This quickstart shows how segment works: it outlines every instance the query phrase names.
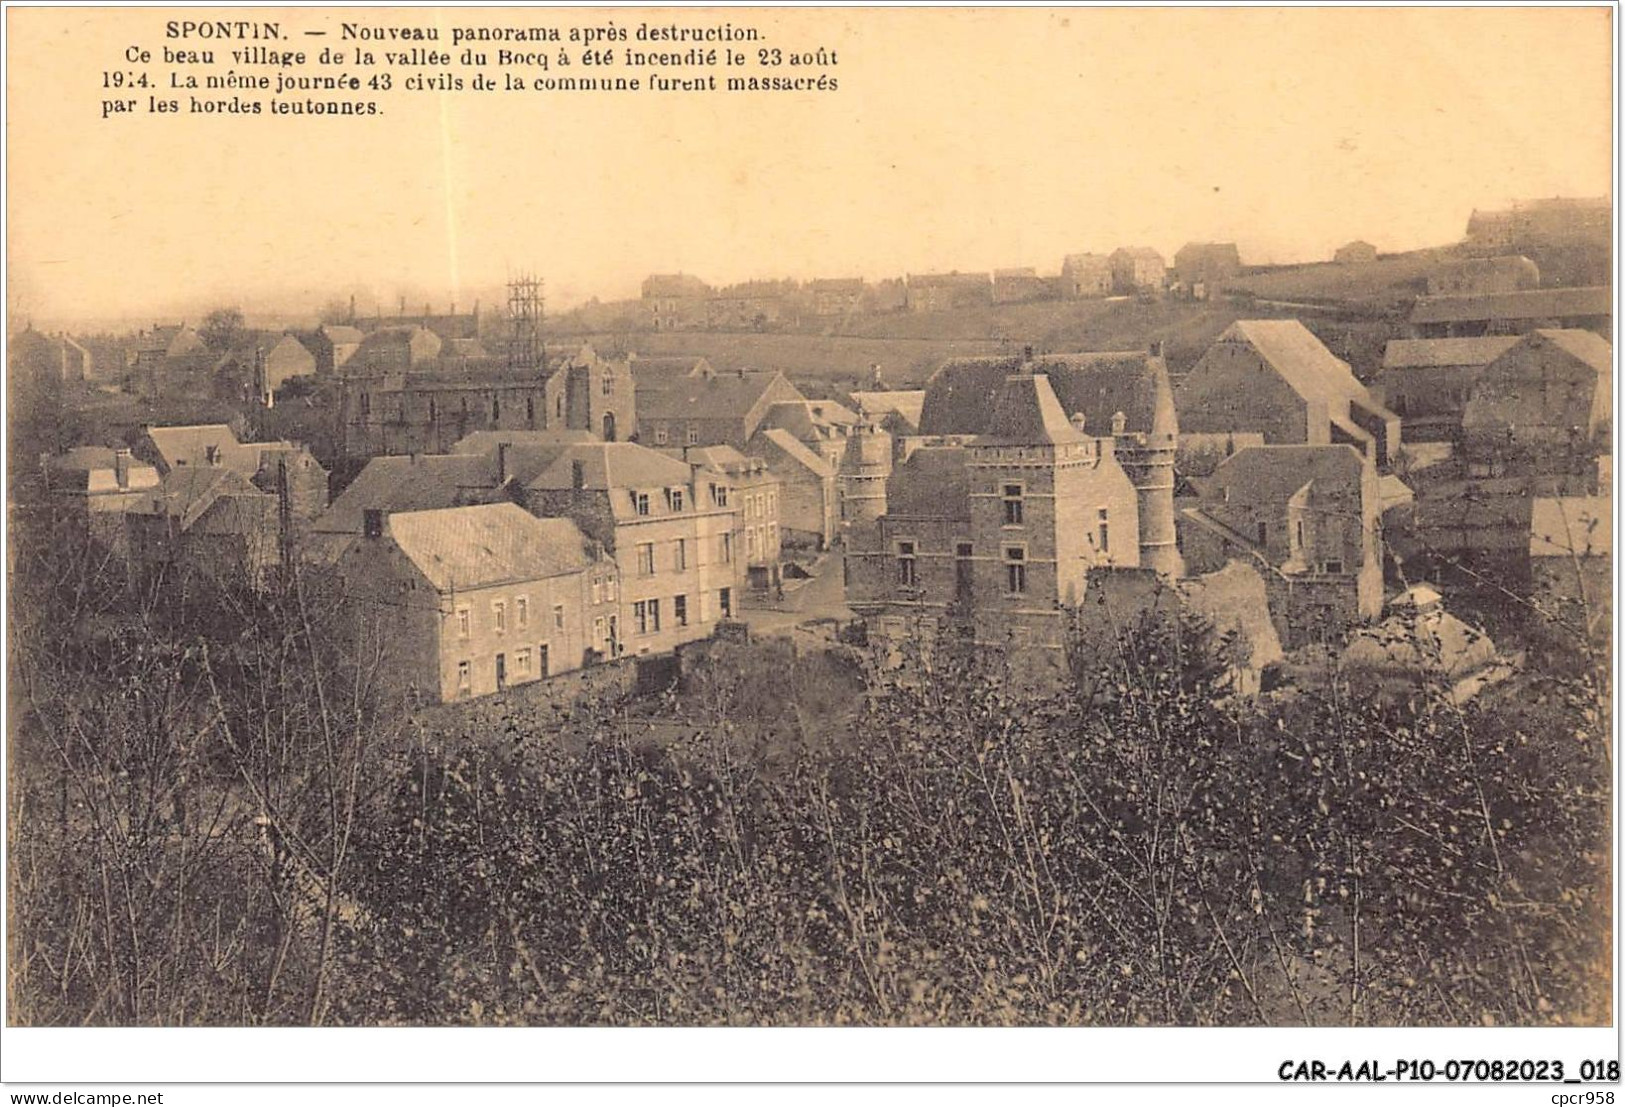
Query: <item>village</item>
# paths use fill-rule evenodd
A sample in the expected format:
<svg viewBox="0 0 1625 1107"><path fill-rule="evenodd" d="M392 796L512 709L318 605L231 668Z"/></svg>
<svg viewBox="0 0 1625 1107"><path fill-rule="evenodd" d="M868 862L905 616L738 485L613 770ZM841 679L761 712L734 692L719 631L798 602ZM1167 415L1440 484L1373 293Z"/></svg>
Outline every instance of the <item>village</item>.
<svg viewBox="0 0 1625 1107"><path fill-rule="evenodd" d="M1587 637L1607 632L1611 599L1611 293L1606 285L1608 202L1547 200L1472 215L1461 244L1401 264L1410 296L1380 311L1298 291L1295 310L1269 288L1295 271L1245 268L1234 243L1188 243L1169 263L1149 247L1065 255L1057 277L1026 269L755 284L717 289L684 273L646 278L640 300L592 309L618 321L544 318L541 280L516 278L499 308L358 315L353 301L312 326L253 330L236 311L119 336L15 331L9 344L13 407L53 414L54 438L13 474L13 507L72 523L76 541L109 553L142 578L196 574L266 590L301 570L336 574L357 621L390 645L390 683L401 704L436 704L521 691L545 698L553 678L602 666L633 666L670 680L676 655L710 638L790 637L803 648L904 643L950 635L1042 682L1093 636L1150 616L1201 619L1234 639L1229 688L1240 695L1343 679L1397 694L1441 679L1465 697L1517 669L1522 632L1502 647L1484 589L1514 590L1528 612L1579 612ZM943 357L901 382L882 363L844 376L739 360L729 338L861 318L929 316L1040 302L1225 311L1211 340L1176 359L1152 333L1136 348L1064 351L1007 338L992 352ZM1351 241L1328 263L1299 269L1322 283L1384 266L1375 246ZM640 338L694 331L688 354L649 353ZM1356 369L1315 331L1381 353ZM1362 346L1337 326L1351 309L1360 319ZM164 413L206 410L208 422L165 419Z"/></svg>

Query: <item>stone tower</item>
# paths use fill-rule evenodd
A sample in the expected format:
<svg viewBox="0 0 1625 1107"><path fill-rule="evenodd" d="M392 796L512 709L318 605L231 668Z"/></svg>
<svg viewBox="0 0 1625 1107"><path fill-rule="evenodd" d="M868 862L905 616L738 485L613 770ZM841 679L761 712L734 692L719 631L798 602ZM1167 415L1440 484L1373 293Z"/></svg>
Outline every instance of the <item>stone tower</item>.
<svg viewBox="0 0 1625 1107"><path fill-rule="evenodd" d="M849 438L838 471L842 519L848 529L872 525L887 512L887 483L893 468L892 437L864 414Z"/></svg>

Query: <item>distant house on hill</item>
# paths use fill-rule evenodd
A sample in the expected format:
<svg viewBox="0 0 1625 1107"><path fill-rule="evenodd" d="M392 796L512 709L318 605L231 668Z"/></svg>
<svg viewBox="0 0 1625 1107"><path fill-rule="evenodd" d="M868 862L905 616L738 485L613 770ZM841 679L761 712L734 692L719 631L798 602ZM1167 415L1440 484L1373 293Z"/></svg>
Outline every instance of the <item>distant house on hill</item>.
<svg viewBox="0 0 1625 1107"><path fill-rule="evenodd" d="M1400 419L1355 378L1348 365L1336 357L1297 320L1241 320L1225 330L1180 383L1176 393L1181 429L1190 433L1258 432L1271 445L1349 443L1383 466L1391 464L1400 447Z"/></svg>
<svg viewBox="0 0 1625 1107"><path fill-rule="evenodd" d="M920 313L932 313L986 305L992 302L992 283L987 273L956 273L910 274L907 279L907 306L910 311Z"/></svg>
<svg viewBox="0 0 1625 1107"><path fill-rule="evenodd" d="M1063 261L1060 284L1063 298L1077 299L1109 296L1113 290L1113 260L1105 255L1086 253L1066 255Z"/></svg>
<svg viewBox="0 0 1625 1107"><path fill-rule="evenodd" d="M1243 266L1235 243L1190 242L1184 245L1175 255L1174 270L1176 279L1189 289L1201 283L1211 290L1220 283L1239 274Z"/></svg>
<svg viewBox="0 0 1625 1107"><path fill-rule="evenodd" d="M1606 245L1612 238L1612 203L1607 197L1597 198L1551 198L1522 201L1507 209L1490 211L1472 211L1466 231L1466 243L1476 247L1521 249L1530 246L1584 242Z"/></svg>
<svg viewBox="0 0 1625 1107"><path fill-rule="evenodd" d="M819 279L809 282L808 289L811 299L811 309L813 314L821 317L850 315L862 310L866 288L865 283L860 277L839 279Z"/></svg>
<svg viewBox="0 0 1625 1107"><path fill-rule="evenodd" d="M1110 256L1113 279L1113 290L1119 294L1151 294L1160 293L1166 283L1167 269L1164 258L1156 250L1146 247L1126 247L1115 250Z"/></svg>
<svg viewBox="0 0 1625 1107"><path fill-rule="evenodd" d="M1362 240L1355 240L1335 249L1333 256L1333 262L1339 264L1363 264L1373 262L1377 259L1377 248L1372 244Z"/></svg>
<svg viewBox="0 0 1625 1107"><path fill-rule="evenodd" d="M1035 269L1027 267L998 269L993 272L992 302L997 303L1018 303L1049 299L1054 293L1054 284L1051 280L1038 276Z"/></svg>
<svg viewBox="0 0 1625 1107"><path fill-rule="evenodd" d="M706 325L708 317L707 301L712 291L707 283L694 275L678 273L650 275L642 283L642 305L648 324L655 330L682 330L697 329Z"/></svg>

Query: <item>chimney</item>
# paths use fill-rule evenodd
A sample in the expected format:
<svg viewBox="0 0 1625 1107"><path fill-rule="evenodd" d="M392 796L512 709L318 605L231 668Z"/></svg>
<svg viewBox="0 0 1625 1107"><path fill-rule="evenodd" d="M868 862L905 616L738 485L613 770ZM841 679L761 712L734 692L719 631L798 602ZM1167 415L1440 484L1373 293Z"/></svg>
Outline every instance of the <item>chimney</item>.
<svg viewBox="0 0 1625 1107"><path fill-rule="evenodd" d="M1150 357L1159 358L1164 357L1164 345L1162 341L1158 340L1150 343L1149 348Z"/></svg>
<svg viewBox="0 0 1625 1107"><path fill-rule="evenodd" d="M498 442L497 449L497 467L498 485L505 484L509 477L508 458L509 442Z"/></svg>
<svg viewBox="0 0 1625 1107"><path fill-rule="evenodd" d="M585 474L584 463L578 459L571 462L571 488L578 491L584 489L585 485Z"/></svg>
<svg viewBox="0 0 1625 1107"><path fill-rule="evenodd" d="M132 458L132 451L128 449L119 449L114 451L114 472L117 486L122 489L128 487L130 470Z"/></svg>
<svg viewBox="0 0 1625 1107"><path fill-rule="evenodd" d="M374 508L366 508L363 514L363 536L369 539L377 539L382 538L384 518L384 513L382 509Z"/></svg>
<svg viewBox="0 0 1625 1107"><path fill-rule="evenodd" d="M1023 363L1029 363L1033 360L1034 352L1033 348L1030 344L1024 346L1022 356Z"/></svg>
<svg viewBox="0 0 1625 1107"><path fill-rule="evenodd" d="M1086 417L1084 413L1080 412L1075 412L1071 417L1070 421L1074 429L1080 434L1086 434Z"/></svg>
<svg viewBox="0 0 1625 1107"><path fill-rule="evenodd" d="M1123 412L1119 411L1114 413L1111 419L1111 428L1113 436L1119 436L1125 433L1126 427L1126 416Z"/></svg>

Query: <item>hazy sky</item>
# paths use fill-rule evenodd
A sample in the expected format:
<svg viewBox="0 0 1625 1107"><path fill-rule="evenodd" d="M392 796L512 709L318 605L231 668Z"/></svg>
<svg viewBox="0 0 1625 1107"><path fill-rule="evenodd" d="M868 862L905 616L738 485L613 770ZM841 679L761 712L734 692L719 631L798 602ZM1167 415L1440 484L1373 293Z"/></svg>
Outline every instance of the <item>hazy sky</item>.
<svg viewBox="0 0 1625 1107"><path fill-rule="evenodd" d="M1186 239L1237 240L1247 262L1319 259L1355 236L1395 251L1459 239L1470 210L1520 197L1609 194L1611 169L1610 20L1606 9L1233 10L582 10L236 9L236 18L280 18L305 49L336 41L340 21L414 25L653 23L757 25L781 49L834 48L838 64L779 73L838 77L838 93L396 93L375 119L137 115L101 120L101 70L116 68L131 43L161 48L163 21L201 10L9 10L9 304L44 320L146 316L220 302L313 309L338 292L466 305L523 268L547 278L550 306L633 295L644 273L684 270L716 283L753 277L882 276L937 269L1029 265L1054 273L1064 253L1146 243L1170 255ZM320 26L333 31L325 41L297 34Z"/></svg>

